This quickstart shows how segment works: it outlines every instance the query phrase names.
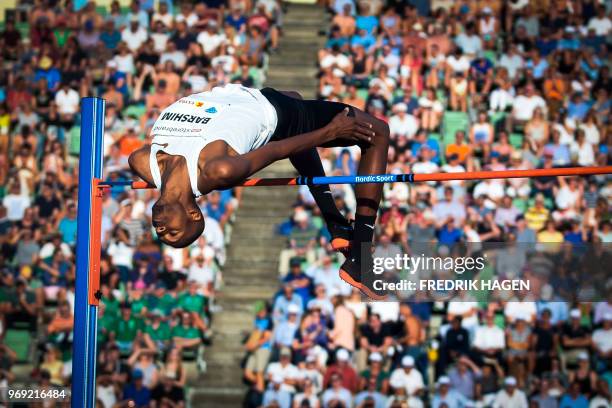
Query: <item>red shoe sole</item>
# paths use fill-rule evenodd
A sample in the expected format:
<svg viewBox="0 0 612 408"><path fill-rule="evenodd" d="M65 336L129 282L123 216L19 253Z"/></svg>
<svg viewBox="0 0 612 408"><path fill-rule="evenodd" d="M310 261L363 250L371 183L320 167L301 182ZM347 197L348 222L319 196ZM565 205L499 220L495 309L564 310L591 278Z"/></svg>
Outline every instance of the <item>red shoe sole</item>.
<svg viewBox="0 0 612 408"><path fill-rule="evenodd" d="M359 282L355 281L350 275L350 274L342 269L340 269L339 274L340 278L347 283L352 286L358 289L366 296L374 300L387 300L387 295L381 296L377 295L371 291L368 287Z"/></svg>

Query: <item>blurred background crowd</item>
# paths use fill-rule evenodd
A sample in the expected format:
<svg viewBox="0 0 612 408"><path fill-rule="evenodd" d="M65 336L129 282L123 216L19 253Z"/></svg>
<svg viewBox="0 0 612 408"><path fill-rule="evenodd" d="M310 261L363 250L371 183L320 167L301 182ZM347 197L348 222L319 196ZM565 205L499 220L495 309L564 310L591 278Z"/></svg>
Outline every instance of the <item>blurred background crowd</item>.
<svg viewBox="0 0 612 408"><path fill-rule="evenodd" d="M584 407L611 407L612 363L612 284L609 278L611 179L607 176L509 179L474 182L452 181L411 185L404 183L387 184L377 222L374 257L408 255L461 256L467 252L464 243L472 243L472 252L489 255L487 267L469 278L529 278L534 286L530 292L478 293L467 291L393 292L390 302L363 303L359 293L339 279L337 271L343 257L331 252L328 233L307 187L301 187L288 221L278 227L287 238L287 248L281 253L279 269L280 289L274 298L255 306L254 327L245 342L244 378L251 388L244 401L250 406L283 407ZM326 42L318 54L319 98L352 104L389 123L391 134L387 173L427 173L606 165L610 164L610 2L593 1L370 1L330 0L325 3L331 17ZM320 150L327 175L355 175L360 153L356 147ZM356 206L353 186L331 186L338 205L349 218ZM407 277L406 271L391 269L382 275L387 282ZM486 246L496 242L502 250L488 251Z"/></svg>
<svg viewBox="0 0 612 408"><path fill-rule="evenodd" d="M275 52L282 19L281 3L274 0L249 0L181 2L171 0L97 3L50 0L21 1L9 12L0 32L0 389L26 377L43 387L70 386L75 273L76 207L80 127L79 106L81 97L96 95L106 99L104 156L106 176L112 179L131 179L127 159L131 152L147 142L149 131L160 111L180 97L233 82L258 88L265 80L269 52ZM99 406L176 407L185 406L187 374L184 363L189 361L201 372L206 370L205 345L210 341L216 292L221 282L220 268L225 262L225 248L230 239L232 214L239 202L239 194L230 190L208 195L199 202L206 219L206 232L192 247L183 250L160 246L151 229L151 210L157 191L136 192L118 189L104 193L102 222L101 300L98 325L97 397Z"/></svg>

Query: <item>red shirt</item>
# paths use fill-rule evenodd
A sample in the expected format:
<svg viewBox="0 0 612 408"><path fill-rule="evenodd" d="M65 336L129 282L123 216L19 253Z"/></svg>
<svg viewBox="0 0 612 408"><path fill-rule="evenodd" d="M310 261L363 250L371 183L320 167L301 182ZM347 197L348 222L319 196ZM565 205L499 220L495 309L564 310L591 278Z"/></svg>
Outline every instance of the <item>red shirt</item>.
<svg viewBox="0 0 612 408"><path fill-rule="evenodd" d="M340 365L336 363L328 367L325 373L323 381L323 388L326 389L329 385L330 379L332 375L338 373L342 380L342 386L347 389L353 393L359 392L359 384L358 377L356 372L350 365L346 364L341 367Z"/></svg>

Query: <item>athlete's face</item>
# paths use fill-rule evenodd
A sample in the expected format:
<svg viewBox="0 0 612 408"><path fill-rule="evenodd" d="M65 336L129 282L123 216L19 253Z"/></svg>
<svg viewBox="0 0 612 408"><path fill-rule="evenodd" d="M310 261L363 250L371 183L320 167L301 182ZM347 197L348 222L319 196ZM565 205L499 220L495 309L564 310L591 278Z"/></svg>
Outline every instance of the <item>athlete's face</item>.
<svg viewBox="0 0 612 408"><path fill-rule="evenodd" d="M195 241L201 234L204 228L204 223L202 215L196 205L194 209L188 210L179 202L168 202L160 200L152 207L152 222L158 236L161 241L173 247L185 247Z"/></svg>

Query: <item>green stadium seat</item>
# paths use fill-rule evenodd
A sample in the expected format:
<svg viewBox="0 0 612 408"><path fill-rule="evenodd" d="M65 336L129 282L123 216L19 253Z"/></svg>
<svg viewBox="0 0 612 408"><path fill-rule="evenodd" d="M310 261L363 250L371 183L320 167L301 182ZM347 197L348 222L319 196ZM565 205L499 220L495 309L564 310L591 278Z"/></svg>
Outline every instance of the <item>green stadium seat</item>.
<svg viewBox="0 0 612 408"><path fill-rule="evenodd" d="M506 116L506 113L504 112L493 112L489 117L489 119L492 125L495 127L496 124L500 121L504 120Z"/></svg>
<svg viewBox="0 0 612 408"><path fill-rule="evenodd" d="M108 14L108 10L107 7L103 6L96 6L96 13L104 17Z"/></svg>
<svg viewBox="0 0 612 408"><path fill-rule="evenodd" d="M30 26L28 22L17 22L15 25L16 29L20 32L23 38L29 38L30 32Z"/></svg>
<svg viewBox="0 0 612 408"><path fill-rule="evenodd" d="M27 330L19 329L8 329L5 336L4 341L5 344L17 354L17 363L25 363L29 362L30 358L31 333Z"/></svg>
<svg viewBox="0 0 612 408"><path fill-rule="evenodd" d="M490 61L493 65L495 65L497 61L497 59L495 51L491 50L487 50L483 52L484 57Z"/></svg>
<svg viewBox="0 0 612 408"><path fill-rule="evenodd" d="M366 89L358 89L356 93L358 98L360 98L364 100L366 100L368 96L368 90Z"/></svg>
<svg viewBox="0 0 612 408"><path fill-rule="evenodd" d="M523 199L519 198L515 198L513 201L513 206L517 208L521 213L524 213L527 209L527 201Z"/></svg>
<svg viewBox="0 0 612 408"><path fill-rule="evenodd" d="M145 115L146 113L146 109L145 105L131 105L129 106L123 110L123 115L126 116L133 116L137 118L139 118Z"/></svg>
<svg viewBox="0 0 612 408"><path fill-rule="evenodd" d="M519 133L511 133L509 137L509 141L512 146L518 149L520 149L523 143L523 135Z"/></svg>
<svg viewBox="0 0 612 408"><path fill-rule="evenodd" d="M76 125L69 130L66 138L67 140L67 145L68 149L67 150L70 155L78 156L80 151L80 126Z"/></svg>

